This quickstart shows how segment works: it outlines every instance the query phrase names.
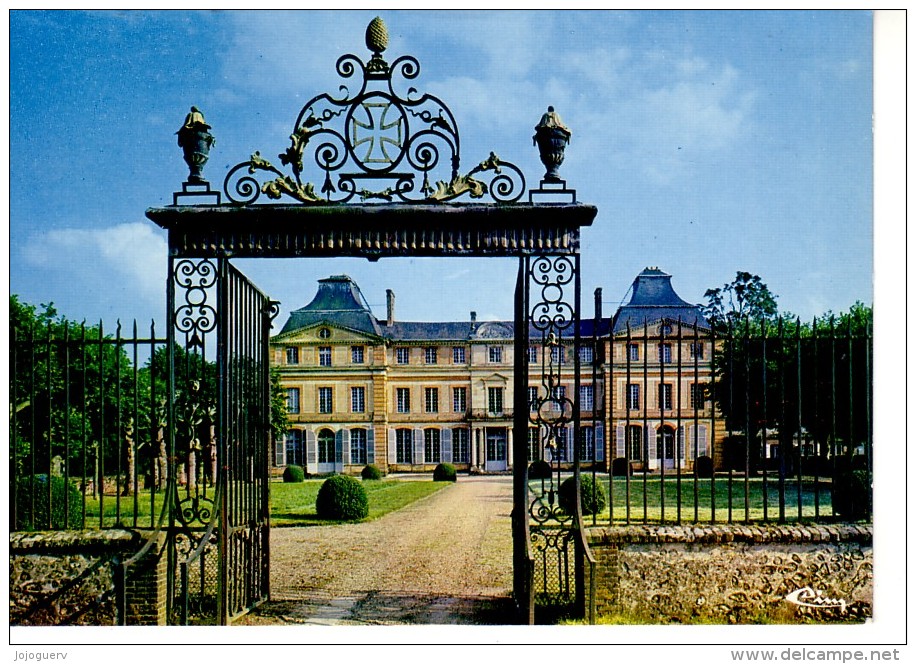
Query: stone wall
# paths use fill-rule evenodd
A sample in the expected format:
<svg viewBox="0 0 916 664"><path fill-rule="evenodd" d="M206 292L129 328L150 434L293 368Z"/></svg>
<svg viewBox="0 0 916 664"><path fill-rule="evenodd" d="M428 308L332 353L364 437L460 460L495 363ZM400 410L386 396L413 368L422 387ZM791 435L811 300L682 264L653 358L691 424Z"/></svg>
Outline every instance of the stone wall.
<svg viewBox="0 0 916 664"><path fill-rule="evenodd" d="M10 625L117 625L116 562L128 559L143 548L149 536L133 531L113 530L10 533ZM163 536L159 536L145 556L127 568L125 583L127 623L135 625L165 624L166 564L163 548Z"/></svg>
<svg viewBox="0 0 916 664"><path fill-rule="evenodd" d="M871 616L873 572L872 529L867 526L839 524L835 525L747 526L637 526L588 529L588 542L596 562L597 616L615 616L623 622L666 623L774 623L862 621Z"/></svg>

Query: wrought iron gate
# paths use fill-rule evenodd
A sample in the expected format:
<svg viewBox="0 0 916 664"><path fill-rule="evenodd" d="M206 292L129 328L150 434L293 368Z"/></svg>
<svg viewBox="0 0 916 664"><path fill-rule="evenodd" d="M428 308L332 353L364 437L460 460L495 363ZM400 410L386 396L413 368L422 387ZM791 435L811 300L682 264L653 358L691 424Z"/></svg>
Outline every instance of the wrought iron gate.
<svg viewBox="0 0 916 664"><path fill-rule="evenodd" d="M226 624L269 597L269 380L268 347L271 317L277 313L277 303L271 301L226 259L169 258L168 302L171 319L168 338L169 372L168 416L171 502L167 545L168 567L167 611L170 623Z"/></svg>
<svg viewBox="0 0 916 664"><path fill-rule="evenodd" d="M515 322L515 440L528 442L516 445L514 463L515 490L514 499L515 592L524 623L549 623L560 617L593 617L594 592L585 593L586 564L594 564L582 531L580 488L580 360L581 333L580 316L581 285L578 253L524 256L520 259L516 293ZM562 501L560 487L565 481L573 485L573 501ZM532 469L543 469L529 474L528 463L533 460Z"/></svg>

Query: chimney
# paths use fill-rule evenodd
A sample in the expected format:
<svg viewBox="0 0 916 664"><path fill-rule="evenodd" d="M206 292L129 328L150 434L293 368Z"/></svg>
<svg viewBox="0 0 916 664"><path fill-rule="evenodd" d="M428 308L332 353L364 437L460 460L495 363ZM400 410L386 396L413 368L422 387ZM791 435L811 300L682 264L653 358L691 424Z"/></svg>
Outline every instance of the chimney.
<svg viewBox="0 0 916 664"><path fill-rule="evenodd" d="M594 317L597 321L602 319L602 288L595 288L594 295Z"/></svg>
<svg viewBox="0 0 916 664"><path fill-rule="evenodd" d="M395 308L395 295L393 290L387 288L386 292L387 298L387 320L386 322L387 326L392 326L394 322Z"/></svg>
<svg viewBox="0 0 916 664"><path fill-rule="evenodd" d="M475 323L477 319L477 312L475 311L471 311L470 314L470 318L472 323Z"/></svg>

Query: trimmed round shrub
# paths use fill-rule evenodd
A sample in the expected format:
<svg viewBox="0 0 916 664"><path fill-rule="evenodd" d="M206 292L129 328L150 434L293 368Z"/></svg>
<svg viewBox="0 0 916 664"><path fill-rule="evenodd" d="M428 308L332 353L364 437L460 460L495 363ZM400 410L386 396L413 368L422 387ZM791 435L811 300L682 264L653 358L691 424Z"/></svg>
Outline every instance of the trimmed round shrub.
<svg viewBox="0 0 916 664"><path fill-rule="evenodd" d="M82 527L82 495L77 487L58 476L51 476L51 502L49 511L48 478L46 473L18 478L16 494L17 508L15 529L17 530L78 529Z"/></svg>
<svg viewBox="0 0 916 664"><path fill-rule="evenodd" d="M832 499L835 512L839 516L848 520L858 520L866 518L870 515L869 505L871 492L867 471L861 470L847 470L839 473L833 481Z"/></svg>
<svg viewBox="0 0 916 664"><path fill-rule="evenodd" d="M440 463L435 468L433 474L433 481L446 481L455 482L457 479L457 473L455 468L453 465L446 463Z"/></svg>
<svg viewBox="0 0 916 664"><path fill-rule="evenodd" d="M305 478L304 470L301 466L295 465L287 465L283 473L283 482L290 483L303 482Z"/></svg>
<svg viewBox="0 0 916 664"><path fill-rule="evenodd" d="M612 475L616 477L632 475L632 467L629 460L624 457L618 457L612 460Z"/></svg>
<svg viewBox="0 0 916 664"><path fill-rule="evenodd" d="M528 466L528 478L534 480L549 479L552 473L551 465L546 460L536 460Z"/></svg>
<svg viewBox="0 0 916 664"><path fill-rule="evenodd" d="M698 478L712 478L714 470L713 464L713 460L708 456L703 455L698 457L695 462L695 472Z"/></svg>
<svg viewBox="0 0 916 664"><path fill-rule="evenodd" d="M376 466L372 464L369 464L362 469L361 474L362 479L367 480L379 480L383 477L381 470Z"/></svg>
<svg viewBox="0 0 916 664"><path fill-rule="evenodd" d="M580 474L580 488L582 515L596 514L602 511L607 504L607 498L603 488L599 482L594 481L590 475ZM575 476L567 478L559 487L559 505L562 510L570 515L575 513Z"/></svg>
<svg viewBox="0 0 916 664"><path fill-rule="evenodd" d="M316 508L319 518L334 520L359 520L368 516L368 497L365 489L359 480L349 475L335 475L325 480L319 490L316 501Z"/></svg>

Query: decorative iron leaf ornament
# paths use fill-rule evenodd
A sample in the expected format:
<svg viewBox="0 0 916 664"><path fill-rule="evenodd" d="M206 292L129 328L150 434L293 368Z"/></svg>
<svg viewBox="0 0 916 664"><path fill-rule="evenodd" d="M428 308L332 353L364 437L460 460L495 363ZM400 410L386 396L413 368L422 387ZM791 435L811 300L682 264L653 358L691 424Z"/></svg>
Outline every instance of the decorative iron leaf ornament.
<svg viewBox="0 0 916 664"><path fill-rule="evenodd" d="M273 201L289 197L304 204L340 204L354 200L412 203L444 203L465 195L477 199L489 194L495 202L517 202L526 190L525 177L515 165L499 159L494 153L465 175L459 175L460 139L454 115L436 95L420 94L416 88L402 83L419 77L420 63L411 56L401 56L389 64L382 55L388 47L389 35L384 21L377 16L366 28L365 42L372 55L366 63L350 53L339 57L335 68L343 79L362 79L357 90L341 84L337 95L326 93L314 97L301 109L291 133L289 147L278 155L281 165L292 171L285 173L255 152L248 161L236 165L228 172L223 185L224 192L235 206L255 203L262 194ZM321 179L319 187L305 176L309 168ZM271 173L277 178L262 182L257 175ZM478 178L482 175L491 176L488 184Z"/></svg>

